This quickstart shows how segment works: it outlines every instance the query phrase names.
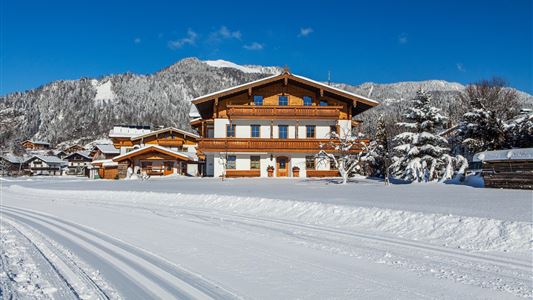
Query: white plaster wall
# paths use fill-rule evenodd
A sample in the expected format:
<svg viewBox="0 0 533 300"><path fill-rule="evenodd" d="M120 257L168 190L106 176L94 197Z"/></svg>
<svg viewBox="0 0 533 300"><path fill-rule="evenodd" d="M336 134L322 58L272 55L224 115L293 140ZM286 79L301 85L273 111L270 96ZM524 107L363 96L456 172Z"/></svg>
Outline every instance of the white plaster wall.
<svg viewBox="0 0 533 300"><path fill-rule="evenodd" d="M250 156L252 155L242 154L236 154L236 170L250 170Z"/></svg>
<svg viewBox="0 0 533 300"><path fill-rule="evenodd" d="M198 172L198 164L187 164L187 173L192 176L197 176Z"/></svg>
<svg viewBox="0 0 533 300"><path fill-rule="evenodd" d="M220 119L220 118L214 120L214 138L225 138L226 136L226 125L229 124L229 120L227 119Z"/></svg>
<svg viewBox="0 0 533 300"><path fill-rule="evenodd" d="M342 138L346 133L350 133L351 131L351 120L340 120L338 121L339 127L339 133Z"/></svg>

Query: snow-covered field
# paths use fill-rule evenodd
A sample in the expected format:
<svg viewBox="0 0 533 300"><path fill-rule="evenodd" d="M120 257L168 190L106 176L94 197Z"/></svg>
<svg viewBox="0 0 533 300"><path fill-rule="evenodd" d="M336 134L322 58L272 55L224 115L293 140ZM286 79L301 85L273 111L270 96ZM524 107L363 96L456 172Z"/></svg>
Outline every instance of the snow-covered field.
<svg viewBox="0 0 533 300"><path fill-rule="evenodd" d="M331 180L235 179L231 180L188 178L154 179L146 181L94 181L64 177L1 180L1 213L0 284L3 298L114 299L183 298L321 299L387 298L408 299L431 298L456 299L493 299L532 298L533 193L529 191L481 189L458 185L422 184L384 186L381 182L360 178L342 186Z"/></svg>

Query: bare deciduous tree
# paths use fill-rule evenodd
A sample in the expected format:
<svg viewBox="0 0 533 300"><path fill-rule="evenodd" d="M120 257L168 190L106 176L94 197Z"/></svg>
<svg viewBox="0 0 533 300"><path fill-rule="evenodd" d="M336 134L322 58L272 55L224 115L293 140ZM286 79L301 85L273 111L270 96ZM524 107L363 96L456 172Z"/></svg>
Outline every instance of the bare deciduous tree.
<svg viewBox="0 0 533 300"><path fill-rule="evenodd" d="M342 184L346 184L349 177L357 168L361 166L364 158L367 154L369 149L369 144L368 140L364 140L362 134L353 134L350 130L345 130L342 135L335 132L330 132L328 142L321 144L321 150L316 156L319 161L324 161L328 160L333 163L338 170L342 178Z"/></svg>

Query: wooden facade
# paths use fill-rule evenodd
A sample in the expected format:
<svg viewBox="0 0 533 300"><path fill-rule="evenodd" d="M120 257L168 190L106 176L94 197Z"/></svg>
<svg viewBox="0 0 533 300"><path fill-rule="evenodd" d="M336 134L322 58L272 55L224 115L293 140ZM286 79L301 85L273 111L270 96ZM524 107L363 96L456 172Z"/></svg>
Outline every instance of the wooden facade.
<svg viewBox="0 0 533 300"><path fill-rule="evenodd" d="M21 143L22 147L26 149L27 150L46 150L50 149L50 145L48 142L38 141L26 140Z"/></svg>
<svg viewBox="0 0 533 300"><path fill-rule="evenodd" d="M334 131L342 135L349 134L354 126L360 124L352 117L378 104L376 101L303 77L292 74L287 70L281 74L276 75L196 98L193 102L201 117L191 121L191 126L197 129L201 137L198 141L198 150L206 156L206 173L211 176L244 177L270 176L279 177L312 176L338 176L338 171L329 171L329 166L316 166L316 170L307 171L306 162L310 156L316 155L329 140L329 133ZM302 171L292 172L293 168ZM353 152L363 151L359 148Z"/></svg>

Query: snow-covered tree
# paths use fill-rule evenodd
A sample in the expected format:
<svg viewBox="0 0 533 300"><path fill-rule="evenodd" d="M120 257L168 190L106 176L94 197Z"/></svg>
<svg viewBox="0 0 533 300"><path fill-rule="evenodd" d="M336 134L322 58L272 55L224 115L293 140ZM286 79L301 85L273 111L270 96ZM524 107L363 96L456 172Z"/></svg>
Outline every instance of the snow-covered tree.
<svg viewBox="0 0 533 300"><path fill-rule="evenodd" d="M390 168L392 175L405 180L423 182L448 179L453 176L455 169L459 168L459 164L464 167L465 158L461 157L453 157L449 155L448 143L446 139L436 134L436 129L440 127L447 118L440 114L440 110L430 104L431 99L431 95L423 90L419 90L408 111L404 116L408 122L401 122L397 124L408 131L399 134L392 140L395 144L394 150L395 154L394 161Z"/></svg>
<svg viewBox="0 0 533 300"><path fill-rule="evenodd" d="M370 169L370 173L372 176L386 178L388 177L389 154L389 140L385 120L382 115L378 120L376 131L375 139L371 143L371 148L366 157L367 164Z"/></svg>
<svg viewBox="0 0 533 300"><path fill-rule="evenodd" d="M463 145L468 151L471 154L482 151L502 149L506 146L507 141L504 123L496 115L494 111L486 109L484 103L484 99L479 98L475 98L470 101L471 110L464 114L463 119L459 124L458 135Z"/></svg>
<svg viewBox="0 0 533 300"><path fill-rule="evenodd" d="M527 111L512 120L508 122L506 130L510 145L513 147L524 148L528 148L533 147L533 112Z"/></svg>
<svg viewBox="0 0 533 300"><path fill-rule="evenodd" d="M363 139L363 135L359 133L355 134L347 130L341 134L334 132L329 132L329 141L320 145L321 151L316 155L319 161L324 161L328 160L335 165L342 178L342 184L346 184L348 179L353 172L360 168L369 150L369 144L368 140Z"/></svg>

